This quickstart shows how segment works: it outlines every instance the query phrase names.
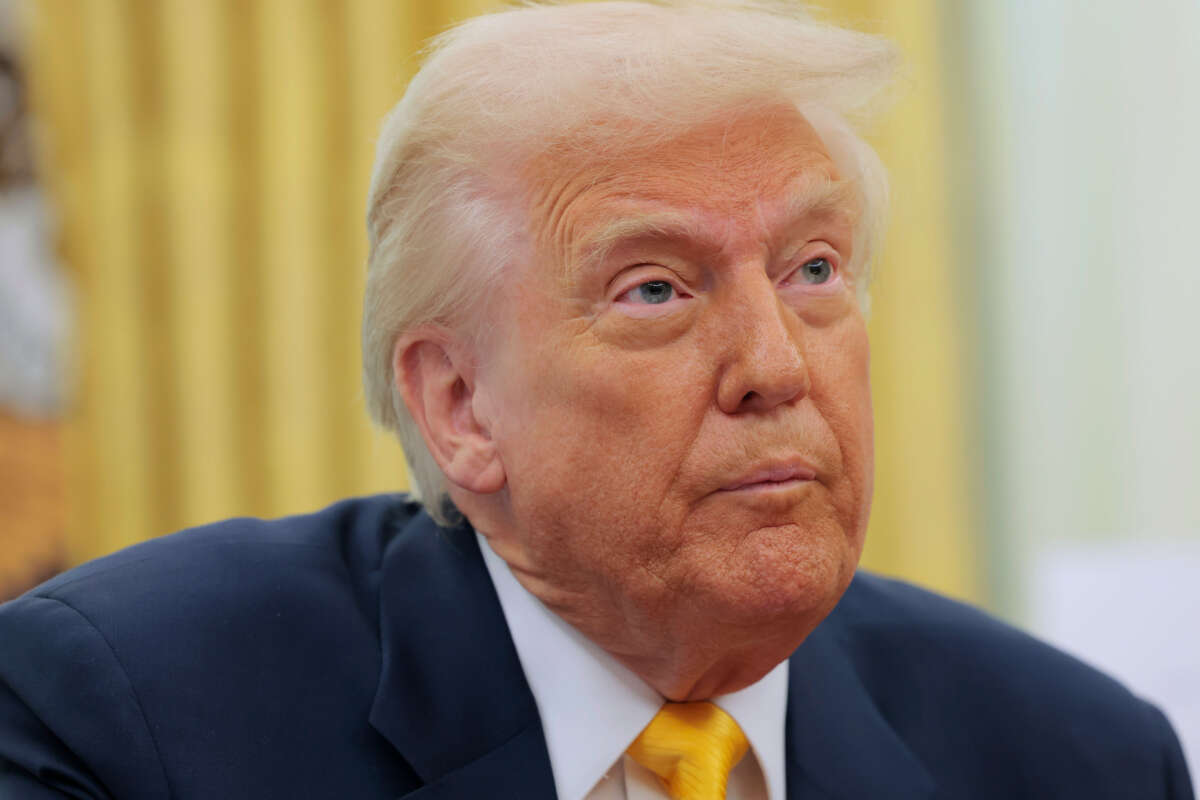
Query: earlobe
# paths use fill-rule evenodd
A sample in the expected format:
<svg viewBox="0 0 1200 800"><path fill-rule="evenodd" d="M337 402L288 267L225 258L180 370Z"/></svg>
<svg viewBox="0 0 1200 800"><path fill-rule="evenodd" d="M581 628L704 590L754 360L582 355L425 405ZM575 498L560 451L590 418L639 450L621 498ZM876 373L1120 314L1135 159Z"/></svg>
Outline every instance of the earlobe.
<svg viewBox="0 0 1200 800"><path fill-rule="evenodd" d="M468 491L483 494L499 491L505 484L505 472L489 428L476 414L474 399L475 384L474 361L449 332L439 328L426 328L410 332L397 340L393 353L393 368L397 386L432 455L450 482Z"/></svg>

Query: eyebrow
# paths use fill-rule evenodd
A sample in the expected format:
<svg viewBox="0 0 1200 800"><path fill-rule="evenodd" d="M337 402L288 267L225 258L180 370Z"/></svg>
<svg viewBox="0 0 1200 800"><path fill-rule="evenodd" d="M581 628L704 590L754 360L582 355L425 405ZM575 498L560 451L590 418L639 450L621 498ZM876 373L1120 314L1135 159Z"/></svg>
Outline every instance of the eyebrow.
<svg viewBox="0 0 1200 800"><path fill-rule="evenodd" d="M710 236L710 232L694 217L685 213L656 212L645 214L634 214L617 218L590 233L578 249L577 269L585 271L600 264L618 247L645 241L687 241L704 243ZM797 183L784 202L782 214L783 226L788 226L809 215L842 211L855 205L858 197L855 182L845 179L807 178Z"/></svg>
<svg viewBox="0 0 1200 800"><path fill-rule="evenodd" d="M691 241L704 240L709 234L697 220L686 214L656 212L649 214L636 214L617 218L589 234L579 249L580 255L576 262L579 270L584 271L601 264L617 246L653 241Z"/></svg>
<svg viewBox="0 0 1200 800"><path fill-rule="evenodd" d="M808 215L840 212L849 209L856 209L859 202L858 185L853 179L831 179L826 176L816 179L804 179L785 201L784 219L786 224L791 224Z"/></svg>

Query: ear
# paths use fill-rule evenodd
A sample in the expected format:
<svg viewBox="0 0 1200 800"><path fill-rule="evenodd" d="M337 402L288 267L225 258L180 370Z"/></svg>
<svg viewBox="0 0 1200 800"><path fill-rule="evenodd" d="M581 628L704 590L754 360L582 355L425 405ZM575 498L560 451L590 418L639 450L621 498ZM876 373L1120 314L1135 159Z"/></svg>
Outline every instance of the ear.
<svg viewBox="0 0 1200 800"><path fill-rule="evenodd" d="M406 333L398 339L393 350L393 367L396 385L434 458L450 482L468 491L484 494L498 491L505 485L506 475L486 422L477 418L474 401L475 379L475 362L472 355L451 332L440 327L429 326Z"/></svg>

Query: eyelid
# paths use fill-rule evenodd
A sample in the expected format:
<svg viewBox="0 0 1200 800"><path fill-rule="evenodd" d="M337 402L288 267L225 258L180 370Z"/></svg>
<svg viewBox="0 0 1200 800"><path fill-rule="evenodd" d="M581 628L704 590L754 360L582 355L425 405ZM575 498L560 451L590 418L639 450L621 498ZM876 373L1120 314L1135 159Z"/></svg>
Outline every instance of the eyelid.
<svg viewBox="0 0 1200 800"><path fill-rule="evenodd" d="M823 284L803 284L810 286L830 286L843 275L843 260L841 254L831 245L826 242L813 242L812 245L822 245L818 247L811 247L807 246L799 251L801 256L794 261L794 266L786 272L780 282L782 284L790 284L793 277L807 264L815 260L824 259L828 261L832 270L831 278Z"/></svg>
<svg viewBox="0 0 1200 800"><path fill-rule="evenodd" d="M690 297L692 294L678 275L671 270L656 264L637 264L625 270L611 283L618 288L611 292L611 301L616 302L635 289L646 283L659 281L670 284L677 293L678 297Z"/></svg>

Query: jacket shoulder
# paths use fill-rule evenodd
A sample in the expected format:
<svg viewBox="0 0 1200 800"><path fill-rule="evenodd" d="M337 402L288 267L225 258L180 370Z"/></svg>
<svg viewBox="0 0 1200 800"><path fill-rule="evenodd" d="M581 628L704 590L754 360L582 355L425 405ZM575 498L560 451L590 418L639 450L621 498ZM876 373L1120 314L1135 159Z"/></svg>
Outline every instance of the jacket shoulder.
<svg viewBox="0 0 1200 800"><path fill-rule="evenodd" d="M296 575L296 565L309 564L335 568L351 580L363 580L377 568L388 542L421 508L405 495L382 495L341 501L317 512L269 520L245 517L219 521L148 540L73 568L30 590L29 595L95 604L106 599L117 601L127 593L169 595L211 590L214 600L238 601L239 592L227 593L236 573L253 573L257 578L242 585L247 591L281 589L280 581Z"/></svg>
<svg viewBox="0 0 1200 800"><path fill-rule="evenodd" d="M929 762L947 765L950 781L983 774L1019 793L1032 786L1044 793L1061 779L1061 793L1043 796L1075 797L1093 781L1101 781L1097 796L1192 796L1178 740L1163 714L1115 680L1083 662L971 606L897 580L860 571L830 619L881 714ZM1147 794L1147 786L1176 787L1174 794L1169 789Z"/></svg>
<svg viewBox="0 0 1200 800"><path fill-rule="evenodd" d="M1083 662L974 607L896 579L860 572L836 610L839 622L847 631L850 645L874 663L881 654L876 648L885 647L899 658L916 660L946 682L961 677L974 687L998 693L1039 699L1048 691L1060 702L1086 699L1091 706L1098 701L1124 708L1139 702L1124 686Z"/></svg>
<svg viewBox="0 0 1200 800"><path fill-rule="evenodd" d="M906 664L927 676L921 681L940 691L971 701L977 710L1056 716L1067 707L1098 720L1108 715L1139 715L1144 704L1121 684L1083 662L971 606L900 581L860 571L835 612L848 644L870 685L886 686L885 674L872 674Z"/></svg>
<svg viewBox="0 0 1200 800"><path fill-rule="evenodd" d="M238 518L151 540L73 569L0 607L0 795L15 788L5 781L35 779L81 795L135 797L191 796L170 782L181 778L201 796L245 796L245 786L260 786L267 797L285 758L295 758L290 776L309 788L377 779L370 769L352 770L351 751L382 761L382 742L365 729L379 674L378 577L384 550L420 509L401 495L343 501L316 513L270 521ZM322 760L345 751L342 773ZM227 769L196 772L205 760L226 765Z"/></svg>
<svg viewBox="0 0 1200 800"><path fill-rule="evenodd" d="M272 520L232 519L149 540L65 572L0 608L0 632L10 625L25 631L20 619L55 604L69 608L80 622L98 631L120 661L133 665L151 663L176 671L205 666L205 656L234 649L243 657L259 653L263 658L307 655L303 650L360 640L378 646L378 575L385 548L419 508L400 494L342 501L318 512ZM53 640L54 631L33 629L28 634Z"/></svg>

